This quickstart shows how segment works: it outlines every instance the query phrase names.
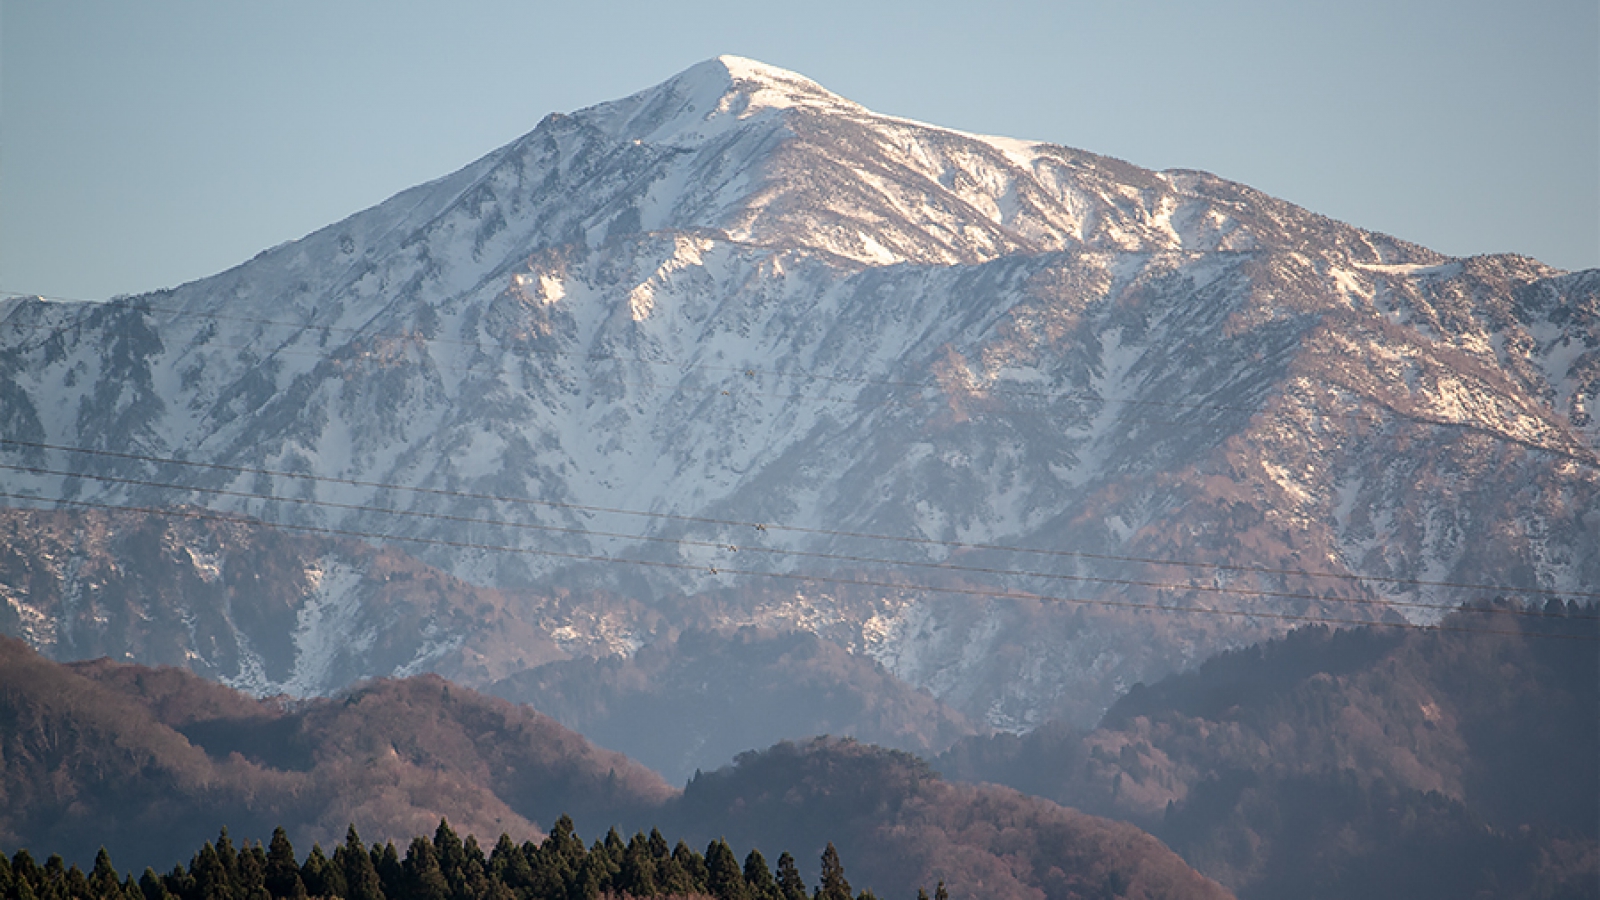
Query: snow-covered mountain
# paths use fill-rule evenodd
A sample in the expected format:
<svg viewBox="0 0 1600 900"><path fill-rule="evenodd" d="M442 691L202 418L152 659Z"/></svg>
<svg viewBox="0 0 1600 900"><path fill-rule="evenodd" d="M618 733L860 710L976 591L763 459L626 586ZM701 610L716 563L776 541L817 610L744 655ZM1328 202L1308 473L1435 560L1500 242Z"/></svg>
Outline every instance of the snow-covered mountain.
<svg viewBox="0 0 1600 900"><path fill-rule="evenodd" d="M1057 713L1090 722L1122 688L1306 618L1428 620L1460 601L1516 589L1576 592L1600 588L1600 272L1562 273L1520 256L1458 259L1331 220L1203 172L1156 172L1068 147L972 135L873 113L792 72L722 56L623 100L544 120L527 135L463 169L207 280L103 305L18 300L0 308L0 452L9 502L211 507L395 544L469 582L511 590L599 587L651 604L696 595L714 624L799 626L843 643L981 721L1016 728ZM641 614L612 627L603 645L627 651L655 635Z"/></svg>

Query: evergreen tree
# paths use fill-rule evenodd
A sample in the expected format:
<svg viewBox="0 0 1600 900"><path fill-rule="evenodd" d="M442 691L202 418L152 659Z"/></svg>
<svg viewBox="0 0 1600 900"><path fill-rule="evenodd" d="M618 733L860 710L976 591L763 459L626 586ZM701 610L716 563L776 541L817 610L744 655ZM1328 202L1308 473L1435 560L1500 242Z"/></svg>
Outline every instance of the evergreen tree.
<svg viewBox="0 0 1600 900"><path fill-rule="evenodd" d="M140 886L133 878L131 872L124 879L121 892L122 900L144 900L143 892Z"/></svg>
<svg viewBox="0 0 1600 900"><path fill-rule="evenodd" d="M88 880L90 890L95 897L114 897L121 893L121 882L106 850L103 845L98 851Z"/></svg>
<svg viewBox="0 0 1600 900"><path fill-rule="evenodd" d="M34 886L37 882L37 867L29 853L25 850L18 850L10 862L11 884L10 893L14 895L25 890L31 899L35 895Z"/></svg>
<svg viewBox="0 0 1600 900"><path fill-rule="evenodd" d="M830 841L826 846L821 858L820 882L815 895L815 900L853 900L852 892L836 849Z"/></svg>
<svg viewBox="0 0 1600 900"><path fill-rule="evenodd" d="M745 860L743 866L743 875L751 896L753 900L780 900L779 889L771 871L759 850L753 848Z"/></svg>
<svg viewBox="0 0 1600 900"><path fill-rule="evenodd" d="M659 862L670 857L671 853L669 845L658 829L653 828L647 840L652 857Z"/></svg>
<svg viewBox="0 0 1600 900"><path fill-rule="evenodd" d="M304 900L309 895L302 879L293 848L285 831L281 826L274 830L267 852L267 861L263 875L263 883L269 895L276 900Z"/></svg>
<svg viewBox="0 0 1600 900"><path fill-rule="evenodd" d="M316 843L302 865L296 865L295 852L284 829L275 829L269 845L248 841L236 849L225 827L214 844L206 841L190 861L163 876L147 868L139 880L120 877L103 847L88 874L53 854L41 869L24 850L9 860L0 856L0 900L393 900L597 900L602 896L646 897L708 895L717 900L851 900L837 851L831 843L823 855L823 877L814 898L808 896L792 855L781 854L775 877L759 850L751 850L741 867L725 839L712 840L703 856L680 840L670 852L659 829L624 841L614 828L587 849L576 835L570 817L562 816L542 845L515 843L504 833L487 857L472 834L461 840L444 819L432 838L415 837L402 861L393 843L364 845L353 824L330 860ZM936 900L949 900L941 881ZM856 900L875 900L869 889ZM918 900L928 900L926 891L918 891Z"/></svg>
<svg viewBox="0 0 1600 900"><path fill-rule="evenodd" d="M656 879L658 888L662 893L674 896L685 896L698 892L692 875L678 859L670 855L665 859L656 862Z"/></svg>
<svg viewBox="0 0 1600 900"><path fill-rule="evenodd" d="M490 889L490 881L487 870L487 861L474 835L468 835L463 844L463 862L461 868L461 882L457 889L459 897L481 900L486 897Z"/></svg>
<svg viewBox="0 0 1600 900"><path fill-rule="evenodd" d="M401 898L404 888L404 878L402 865L396 849L392 841L386 841L381 847L374 843L370 855L373 860L373 866L378 875L385 896L391 898Z"/></svg>
<svg viewBox="0 0 1600 900"><path fill-rule="evenodd" d="M68 866L64 864L59 871L47 876L46 883L41 894L41 900L52 900L57 897L61 900L74 900L91 897L88 879L84 872L75 864Z"/></svg>
<svg viewBox="0 0 1600 900"><path fill-rule="evenodd" d="M169 893L180 900L193 900L197 892L194 878L191 872L180 864L175 864L171 872L164 876L163 881L164 886Z"/></svg>
<svg viewBox="0 0 1600 900"><path fill-rule="evenodd" d="M750 894L736 857L725 841L718 838L709 844L705 856L707 871L707 887L712 896L720 900L750 900Z"/></svg>
<svg viewBox="0 0 1600 900"><path fill-rule="evenodd" d="M343 896L342 876L326 857L319 843L314 843L312 849L301 868L301 877L308 894L313 897L329 898Z"/></svg>
<svg viewBox="0 0 1600 900"><path fill-rule="evenodd" d="M450 888L440 867L434 845L427 838L418 836L412 840L402 866L405 888L403 896L408 900L450 900Z"/></svg>
<svg viewBox="0 0 1600 900"><path fill-rule="evenodd" d="M242 849L238 854L233 885L235 895L246 900L271 900L264 884L265 856L258 844L252 844Z"/></svg>
<svg viewBox="0 0 1600 900"><path fill-rule="evenodd" d="M552 862L557 858L569 869L575 870L578 864L586 855L586 850L580 838L576 835L574 824L569 816L562 814L554 825L541 848L541 852L549 856L553 854Z"/></svg>
<svg viewBox="0 0 1600 900"><path fill-rule="evenodd" d="M938 882L933 900L949 900L949 895L943 880L942 879Z"/></svg>
<svg viewBox="0 0 1600 900"><path fill-rule="evenodd" d="M528 892L529 896L538 900L560 900L565 897L570 884L576 875L576 870L567 863L565 858L555 853L548 853L542 845L530 858L530 865L533 875L533 880Z"/></svg>
<svg viewBox="0 0 1600 900"><path fill-rule="evenodd" d="M596 900L607 887L610 880L609 861L603 842L596 841L594 847L579 863L570 884L568 892L568 900Z"/></svg>
<svg viewBox="0 0 1600 900"><path fill-rule="evenodd" d="M519 846L506 834L502 833L490 856L489 870L493 879L518 892L525 891L533 885L534 875L524 848Z"/></svg>
<svg viewBox="0 0 1600 900"><path fill-rule="evenodd" d="M675 847L672 856L673 860L683 869L692 885L692 893L708 893L708 875L704 858L699 853L692 850L684 841L680 840Z"/></svg>
<svg viewBox="0 0 1600 900"><path fill-rule="evenodd" d="M335 852L334 865L343 877L345 890L342 896L349 900L385 900L380 880L368 850L352 823L347 829L346 841Z"/></svg>
<svg viewBox="0 0 1600 900"><path fill-rule="evenodd" d="M214 845L209 841L204 843L201 850L192 860L189 869L195 883L194 900L243 900L234 896L231 877Z"/></svg>
<svg viewBox="0 0 1600 900"><path fill-rule="evenodd" d="M64 871L57 883L60 897L65 900L88 897L92 894L87 875L74 863Z"/></svg>
<svg viewBox="0 0 1600 900"><path fill-rule="evenodd" d="M465 878L465 852L463 843L446 819L441 818L434 835L433 844L440 871L449 887L450 895L457 898L462 897Z"/></svg>
<svg viewBox="0 0 1600 900"><path fill-rule="evenodd" d="M603 887L609 887L619 873L625 848L619 839L614 843L608 839L596 841L589 851L589 859L595 863L596 871L600 873Z"/></svg>
<svg viewBox="0 0 1600 900"><path fill-rule="evenodd" d="M917 900L930 900L925 888L919 886L917 894Z"/></svg>
<svg viewBox="0 0 1600 900"><path fill-rule="evenodd" d="M220 830L215 849L218 860L228 877L230 886L234 885L237 879L237 854L227 828L223 826Z"/></svg>
<svg viewBox="0 0 1600 900"><path fill-rule="evenodd" d="M653 897L660 893L656 878L657 862L652 855L649 842L640 832L631 840L624 851L616 882L616 889L622 893L638 897Z"/></svg>
<svg viewBox="0 0 1600 900"><path fill-rule="evenodd" d="M27 850L23 849L17 851L12 858L11 867L14 879L35 888L40 882L41 874L37 864Z"/></svg>
<svg viewBox="0 0 1600 900"><path fill-rule="evenodd" d="M794 859L790 853L784 850L779 857L776 876L777 883L782 900L809 900L809 896Z"/></svg>
<svg viewBox="0 0 1600 900"><path fill-rule="evenodd" d="M39 876L34 885L38 893L48 896L54 888L58 892L65 875L65 862L59 854L52 854L40 869Z"/></svg>

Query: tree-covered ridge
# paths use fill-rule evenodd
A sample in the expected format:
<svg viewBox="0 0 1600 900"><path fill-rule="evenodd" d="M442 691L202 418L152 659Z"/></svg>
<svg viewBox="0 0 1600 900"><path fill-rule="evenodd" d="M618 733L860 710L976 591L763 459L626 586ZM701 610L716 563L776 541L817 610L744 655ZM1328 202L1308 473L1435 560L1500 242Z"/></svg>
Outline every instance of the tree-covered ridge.
<svg viewBox="0 0 1600 900"><path fill-rule="evenodd" d="M521 840L543 836L537 824L567 811L579 822L653 821L650 811L675 794L660 778L622 755L602 750L535 711L459 688L435 676L368 683L339 698L294 704L258 701L178 669L155 669L99 661L69 665L53 664L17 641L0 637L0 845L45 847L85 866L100 846L141 868L179 858L227 825L240 834L267 835L279 824L301 844L338 842L350 822L370 838L404 840L448 818L464 831L487 834L509 833Z"/></svg>
<svg viewBox="0 0 1600 900"><path fill-rule="evenodd" d="M789 848L799 854L806 879L818 880L817 861L829 841L850 861L855 887L887 891L909 900L919 885L935 890L942 879L954 900L1066 900L1085 897L1185 898L1228 896L1147 834L1001 788L948 784L912 755L847 740L815 739L740 755L734 765L696 777L681 793L622 755L602 751L538 713L429 676L367 684L339 698L287 704L251 700L182 671L97 662L66 666L47 661L18 642L0 638L0 848L43 847L88 870L100 845L137 872L148 864L162 870L229 826L236 835L267 836L279 824L300 847L340 845L351 822L369 841L394 841L402 857L413 835L431 832L443 817L464 833L509 834L516 842L545 839L540 826L564 811L591 833L661 830L702 848L722 839L743 847Z"/></svg>
<svg viewBox="0 0 1600 900"><path fill-rule="evenodd" d="M1092 733L1055 722L1024 736L1004 735L965 741L938 759L941 771L954 779L1000 783L1095 814L1137 823L1245 900L1326 898L1600 897L1600 733L1595 729L1600 700L1600 605L1553 601L1536 610L1488 607L1456 613L1435 630L1302 628L1280 639L1212 657L1195 671L1129 690Z"/></svg>
<svg viewBox="0 0 1600 900"><path fill-rule="evenodd" d="M207 841L186 866L180 863L163 875L147 867L139 880L119 873L102 847L89 874L54 854L41 866L26 849L0 859L0 900L594 900L598 898L714 898L718 900L853 900L840 858L831 842L821 856L821 879L814 894L808 892L792 855L782 852L774 872L760 850L750 850L741 865L726 840L712 840L702 855L681 839L672 847L656 828L624 841L614 828L587 847L576 833L573 821L563 814L543 841L518 843L504 833L486 854L472 834L463 839L442 819L432 838L416 836L402 854L393 842L365 844L353 825L330 857L318 843L300 862L284 828L276 828L268 845L250 841L237 848L225 827L215 842ZM875 900L872 891L865 890L855 900Z"/></svg>

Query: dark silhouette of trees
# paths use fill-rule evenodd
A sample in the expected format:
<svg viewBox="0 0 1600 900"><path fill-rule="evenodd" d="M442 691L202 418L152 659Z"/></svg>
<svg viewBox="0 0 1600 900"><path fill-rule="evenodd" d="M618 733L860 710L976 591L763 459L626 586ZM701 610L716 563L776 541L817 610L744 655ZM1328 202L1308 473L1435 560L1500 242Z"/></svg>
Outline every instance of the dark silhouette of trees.
<svg viewBox="0 0 1600 900"><path fill-rule="evenodd" d="M752 900L780 900L779 887L760 850L752 849L746 857L743 867L743 875Z"/></svg>
<svg viewBox="0 0 1600 900"><path fill-rule="evenodd" d="M614 829L587 849L567 816L560 817L542 844L518 844L503 834L487 856L472 835L463 840L444 819L432 838L414 837L402 859L393 843L365 845L353 825L330 859L316 843L301 864L284 829L275 829L267 847L251 842L237 849L225 828L215 842L205 842L189 863L162 875L148 868L138 880L120 875L102 848L88 874L54 854L40 867L26 849L0 859L0 900L597 900L601 898L712 897L716 900L808 900L791 854L782 853L776 879L759 850L750 851L742 867L726 840L713 840L703 856L681 841L669 853L667 840L656 829L625 842ZM830 846L824 864L840 876L829 882L837 896L850 900L836 851Z"/></svg>
<svg viewBox="0 0 1600 900"><path fill-rule="evenodd" d="M305 900L308 894L296 861L293 848L284 829L280 827L274 830L267 852L267 862L263 877L263 885L273 900Z"/></svg>
<svg viewBox="0 0 1600 900"><path fill-rule="evenodd" d="M845 877L844 868L837 851L832 842L828 842L821 858L820 882L814 900L851 900L851 888Z"/></svg>
<svg viewBox="0 0 1600 900"><path fill-rule="evenodd" d="M808 893L793 857L786 851L780 855L777 868L776 880L780 896L783 900L807 900Z"/></svg>
<svg viewBox="0 0 1600 900"><path fill-rule="evenodd" d="M750 892L743 873L736 858L731 849L724 840L718 839L709 843L705 856L707 872L707 887L712 896L720 900L750 900Z"/></svg>

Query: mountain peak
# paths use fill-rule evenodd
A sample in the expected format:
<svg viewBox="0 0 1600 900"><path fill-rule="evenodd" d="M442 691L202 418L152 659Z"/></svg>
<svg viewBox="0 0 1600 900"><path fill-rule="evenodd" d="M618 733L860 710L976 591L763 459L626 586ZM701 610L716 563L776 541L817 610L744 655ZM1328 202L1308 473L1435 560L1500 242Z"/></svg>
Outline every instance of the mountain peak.
<svg viewBox="0 0 1600 900"><path fill-rule="evenodd" d="M800 107L845 111L860 111L860 106L829 91L803 75L744 57L724 55L700 62L658 85L625 98L586 109L577 115L615 137L648 143L695 147L754 116Z"/></svg>
<svg viewBox="0 0 1600 900"><path fill-rule="evenodd" d="M798 89L806 93L821 93L831 97L835 96L812 80L801 74L749 58L732 55L722 55L693 66L684 74L703 68L721 68L734 82L755 83L771 89Z"/></svg>

